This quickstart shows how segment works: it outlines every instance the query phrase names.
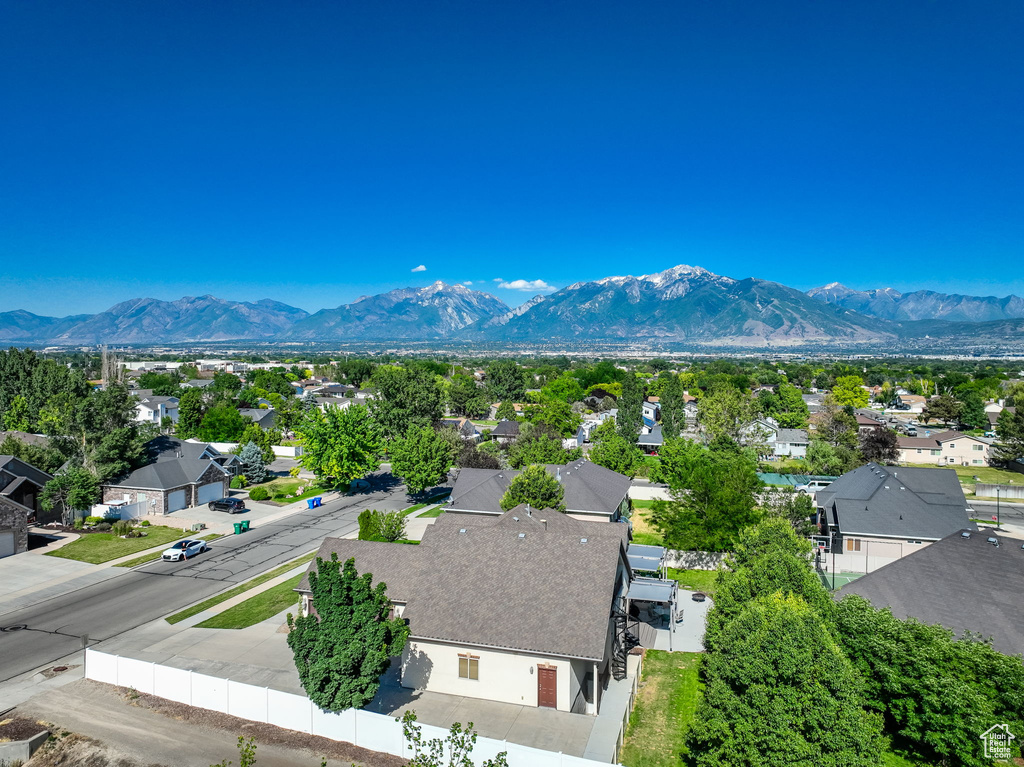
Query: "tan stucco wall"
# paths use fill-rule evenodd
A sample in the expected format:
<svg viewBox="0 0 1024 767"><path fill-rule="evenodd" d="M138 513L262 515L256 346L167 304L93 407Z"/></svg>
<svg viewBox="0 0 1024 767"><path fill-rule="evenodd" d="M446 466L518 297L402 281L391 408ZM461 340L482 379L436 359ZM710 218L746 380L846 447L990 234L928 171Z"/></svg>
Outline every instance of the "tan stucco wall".
<svg viewBox="0 0 1024 767"><path fill-rule="evenodd" d="M557 667L557 710L569 711L580 684L569 660L552 658L541 655L480 649L459 645L411 640L403 651L401 683L403 687L536 707L537 703L537 663L544 663ZM479 656L479 680L459 678L458 657L460 653Z"/></svg>

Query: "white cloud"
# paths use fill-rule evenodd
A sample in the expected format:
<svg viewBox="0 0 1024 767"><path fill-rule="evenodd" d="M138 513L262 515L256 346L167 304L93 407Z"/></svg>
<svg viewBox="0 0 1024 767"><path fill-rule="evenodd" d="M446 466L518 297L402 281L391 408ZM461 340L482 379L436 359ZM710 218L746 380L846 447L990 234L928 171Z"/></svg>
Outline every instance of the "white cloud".
<svg viewBox="0 0 1024 767"><path fill-rule="evenodd" d="M493 281L496 282L504 282L504 279L502 278L493 278Z"/></svg>
<svg viewBox="0 0 1024 767"><path fill-rule="evenodd" d="M474 284L473 283L472 281L464 281L462 284L466 286L470 286Z"/></svg>
<svg viewBox="0 0 1024 767"><path fill-rule="evenodd" d="M508 282L504 281L500 281L498 287L504 289L538 292L555 290L555 288L542 280L528 280L519 279Z"/></svg>
<svg viewBox="0 0 1024 767"><path fill-rule="evenodd" d="M417 266L410 271L414 272L423 272L427 270L425 265L420 264L422 265Z"/></svg>

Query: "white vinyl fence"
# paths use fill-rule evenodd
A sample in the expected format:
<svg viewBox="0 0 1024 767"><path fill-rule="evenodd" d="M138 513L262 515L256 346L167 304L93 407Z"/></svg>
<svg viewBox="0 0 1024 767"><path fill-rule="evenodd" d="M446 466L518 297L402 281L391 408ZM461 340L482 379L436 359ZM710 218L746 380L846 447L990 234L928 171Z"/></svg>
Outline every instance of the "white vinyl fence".
<svg viewBox="0 0 1024 767"><path fill-rule="evenodd" d="M178 702L288 729L351 743L361 747L411 759L412 753L405 743L401 723L391 716L353 709L335 713L322 711L306 697L241 683L190 671L86 649L85 678L124 687ZM479 764L503 751L507 752L509 767L608 767L607 763L556 753L479 736L471 756L474 763ZM423 739L443 738L448 734L446 729L420 723Z"/></svg>

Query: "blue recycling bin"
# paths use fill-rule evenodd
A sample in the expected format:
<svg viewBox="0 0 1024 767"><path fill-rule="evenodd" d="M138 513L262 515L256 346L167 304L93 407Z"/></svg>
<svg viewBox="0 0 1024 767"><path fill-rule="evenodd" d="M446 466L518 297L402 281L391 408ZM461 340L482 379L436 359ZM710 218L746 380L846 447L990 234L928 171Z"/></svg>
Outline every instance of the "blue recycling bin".
<svg viewBox="0 0 1024 767"><path fill-rule="evenodd" d="M308 500L307 498L308 509L313 509L317 505L316 503L316 498L309 498Z"/></svg>
<svg viewBox="0 0 1024 767"><path fill-rule="evenodd" d="M321 507L322 505L322 497L318 496L313 499L315 503L315 507Z"/></svg>

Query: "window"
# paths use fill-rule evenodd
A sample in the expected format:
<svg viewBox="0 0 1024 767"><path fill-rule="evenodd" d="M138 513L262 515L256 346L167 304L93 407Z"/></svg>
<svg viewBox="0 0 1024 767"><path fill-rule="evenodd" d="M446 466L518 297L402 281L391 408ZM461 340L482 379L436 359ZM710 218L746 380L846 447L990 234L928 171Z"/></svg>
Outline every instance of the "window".
<svg viewBox="0 0 1024 767"><path fill-rule="evenodd" d="M923 541L917 540L907 540L907 544L921 545Z"/></svg>
<svg viewBox="0 0 1024 767"><path fill-rule="evenodd" d="M933 449L935 450L930 450L930 454L932 455L936 455L936 456L941 454L941 450L937 449Z"/></svg>
<svg viewBox="0 0 1024 767"><path fill-rule="evenodd" d="M982 465L983 461L980 459L973 459L972 463L975 465Z"/></svg>
<svg viewBox="0 0 1024 767"><path fill-rule="evenodd" d="M916 452L918 453L916 454L922 454L922 449L918 448Z"/></svg>
<svg viewBox="0 0 1024 767"><path fill-rule="evenodd" d="M861 540L857 539L847 539L847 551L851 551L858 552L861 550Z"/></svg>
<svg viewBox="0 0 1024 767"><path fill-rule="evenodd" d="M972 450L976 451L980 451L984 450L984 446L982 445L974 444L976 445L972 445Z"/></svg>
<svg viewBox="0 0 1024 767"><path fill-rule="evenodd" d="M479 656L464 654L459 654L459 677L469 679L478 680L478 676Z"/></svg>

